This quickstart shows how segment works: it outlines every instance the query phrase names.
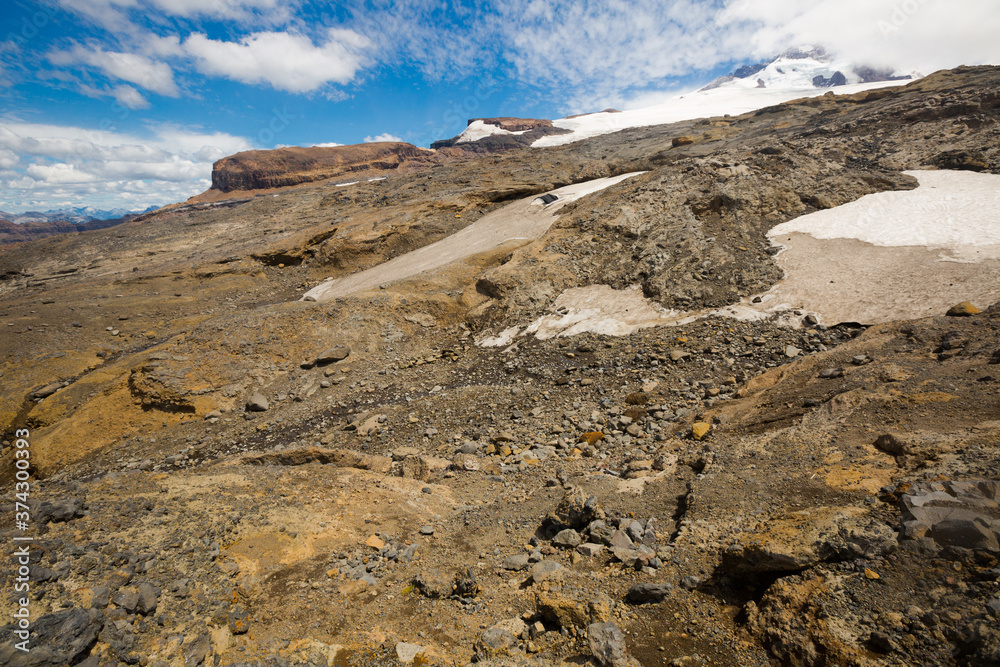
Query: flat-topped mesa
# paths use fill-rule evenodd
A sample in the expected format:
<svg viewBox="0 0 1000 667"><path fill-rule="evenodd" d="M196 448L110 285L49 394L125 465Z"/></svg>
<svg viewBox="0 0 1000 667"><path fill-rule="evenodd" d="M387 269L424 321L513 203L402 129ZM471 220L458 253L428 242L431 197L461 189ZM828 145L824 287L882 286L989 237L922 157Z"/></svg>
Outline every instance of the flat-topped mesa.
<svg viewBox="0 0 1000 667"><path fill-rule="evenodd" d="M431 151L403 142L377 142L333 147L291 147L268 150L245 151L219 160L213 164L212 189L224 192L239 190L257 190L284 187L355 174L396 169L407 159L426 155Z"/></svg>
<svg viewBox="0 0 1000 667"><path fill-rule="evenodd" d="M455 147L478 153L495 152L528 146L541 137L552 134L565 134L567 130L554 126L551 120L509 117L498 117L494 118L477 118L469 119L465 131L450 139L436 141L431 144L432 149Z"/></svg>

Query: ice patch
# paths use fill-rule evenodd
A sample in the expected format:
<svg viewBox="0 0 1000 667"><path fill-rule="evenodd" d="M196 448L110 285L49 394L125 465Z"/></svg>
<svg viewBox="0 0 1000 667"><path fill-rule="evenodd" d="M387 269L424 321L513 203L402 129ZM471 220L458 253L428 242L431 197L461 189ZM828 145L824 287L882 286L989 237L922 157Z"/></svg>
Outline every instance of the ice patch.
<svg viewBox="0 0 1000 667"><path fill-rule="evenodd" d="M772 228L767 236L779 243L781 236L799 232L821 239L855 239L878 246L921 246L948 250L949 254L940 259L976 262L996 253L983 252L983 246L1000 246L1000 175L960 171L905 171L921 184L914 190L875 193L846 204L800 217Z"/></svg>
<svg viewBox="0 0 1000 667"><path fill-rule="evenodd" d="M568 289L557 298L554 307L556 314L542 316L525 329L524 334L533 334L540 339L571 336L583 333L593 333L623 337L640 329L671 323L677 323L689 315L665 309L644 297L639 288L635 286L621 290L616 290L606 284Z"/></svg>
<svg viewBox="0 0 1000 667"><path fill-rule="evenodd" d="M503 331L496 336L489 336L477 341L477 345L481 347L505 347L511 344L516 336L520 333L520 327L514 326Z"/></svg>
<svg viewBox="0 0 1000 667"><path fill-rule="evenodd" d="M344 187L354 185L359 183L359 181L355 181L351 182L339 183L335 184L335 187Z"/></svg>

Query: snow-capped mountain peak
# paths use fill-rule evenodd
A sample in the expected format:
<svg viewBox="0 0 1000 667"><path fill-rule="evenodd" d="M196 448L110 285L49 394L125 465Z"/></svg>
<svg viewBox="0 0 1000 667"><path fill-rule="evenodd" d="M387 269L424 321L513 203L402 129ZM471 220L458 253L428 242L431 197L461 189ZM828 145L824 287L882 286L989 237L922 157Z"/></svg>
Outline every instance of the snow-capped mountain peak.
<svg viewBox="0 0 1000 667"><path fill-rule="evenodd" d="M821 48L803 47L785 51L769 62L762 62L755 65L746 65L704 87L702 91L725 87L786 89L791 90L832 87L876 82L908 80L921 77L919 73L912 71L901 72L862 65L843 57L830 55Z"/></svg>

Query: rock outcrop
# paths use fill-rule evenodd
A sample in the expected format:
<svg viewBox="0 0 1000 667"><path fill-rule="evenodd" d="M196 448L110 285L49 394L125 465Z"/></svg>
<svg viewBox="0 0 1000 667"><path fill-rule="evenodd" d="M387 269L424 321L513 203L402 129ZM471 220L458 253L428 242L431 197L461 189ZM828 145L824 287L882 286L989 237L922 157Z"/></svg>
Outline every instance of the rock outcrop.
<svg viewBox="0 0 1000 667"><path fill-rule="evenodd" d="M269 150L245 151L219 160L213 165L212 189L226 193L237 190L257 190L284 187L328 179L394 170L408 159L424 155L429 151L403 142L378 142L334 147L292 147Z"/></svg>

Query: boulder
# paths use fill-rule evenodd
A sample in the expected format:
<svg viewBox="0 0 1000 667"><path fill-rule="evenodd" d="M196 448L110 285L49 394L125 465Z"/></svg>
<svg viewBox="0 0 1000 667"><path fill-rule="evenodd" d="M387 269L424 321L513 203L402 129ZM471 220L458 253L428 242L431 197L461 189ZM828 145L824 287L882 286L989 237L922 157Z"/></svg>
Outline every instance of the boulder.
<svg viewBox="0 0 1000 667"><path fill-rule="evenodd" d="M350 355L351 349L347 346L340 345L326 348L315 358L315 365L327 365L341 361Z"/></svg>
<svg viewBox="0 0 1000 667"><path fill-rule="evenodd" d="M625 643L623 633L614 623L595 623L588 626L587 635L589 647L597 663L603 667L631 667L636 663L629 657Z"/></svg>
<svg viewBox="0 0 1000 667"><path fill-rule="evenodd" d="M901 498L903 529L903 536L911 539L930 538L940 545L982 550L1000 554L1000 482L993 480L971 480L966 481L928 482L915 485Z"/></svg>
<svg viewBox="0 0 1000 667"><path fill-rule="evenodd" d="M611 619L613 602L606 594L573 587L556 587L538 591L536 598L536 605L539 612L549 623L561 628L581 628L595 622L604 622Z"/></svg>
<svg viewBox="0 0 1000 667"><path fill-rule="evenodd" d="M946 315L952 317L966 317L981 313L979 308L967 301L964 301L953 306L947 311Z"/></svg>
<svg viewBox="0 0 1000 667"><path fill-rule="evenodd" d="M247 400L246 405L246 410L250 412L262 412L269 409L269 403L263 395L255 391Z"/></svg>
<svg viewBox="0 0 1000 667"><path fill-rule="evenodd" d="M795 512L769 520L756 529L737 536L738 544L726 550L723 555L723 565L732 575L742 575L799 570L823 562L848 560L860 558L874 559L894 551L897 537L890 527L859 507L818 507L812 509Z"/></svg>
<svg viewBox="0 0 1000 667"><path fill-rule="evenodd" d="M562 565L555 561L551 560L543 560L529 567L529 574L533 582L537 584L560 581L566 576L566 570Z"/></svg>
<svg viewBox="0 0 1000 667"><path fill-rule="evenodd" d="M505 570L512 571L519 571L527 569L529 562L529 555L525 553L508 556L503 562L502 566Z"/></svg>
<svg viewBox="0 0 1000 667"><path fill-rule="evenodd" d="M629 602L637 604L651 602L655 603L660 602L667 598L673 592L674 586L668 583L640 583L632 586L626 594L625 599Z"/></svg>
<svg viewBox="0 0 1000 667"><path fill-rule="evenodd" d="M14 648L15 641L21 641L12 634L14 626L10 625L0 628L0 664L16 667L56 667L76 663L94 643L104 624L104 614L96 609L71 608L51 613L40 617L32 623L31 651L26 653Z"/></svg>
<svg viewBox="0 0 1000 667"><path fill-rule="evenodd" d="M561 531L555 535L552 540L553 547L554 546L566 549L572 549L580 545L582 542L580 535L577 531L568 528Z"/></svg>

